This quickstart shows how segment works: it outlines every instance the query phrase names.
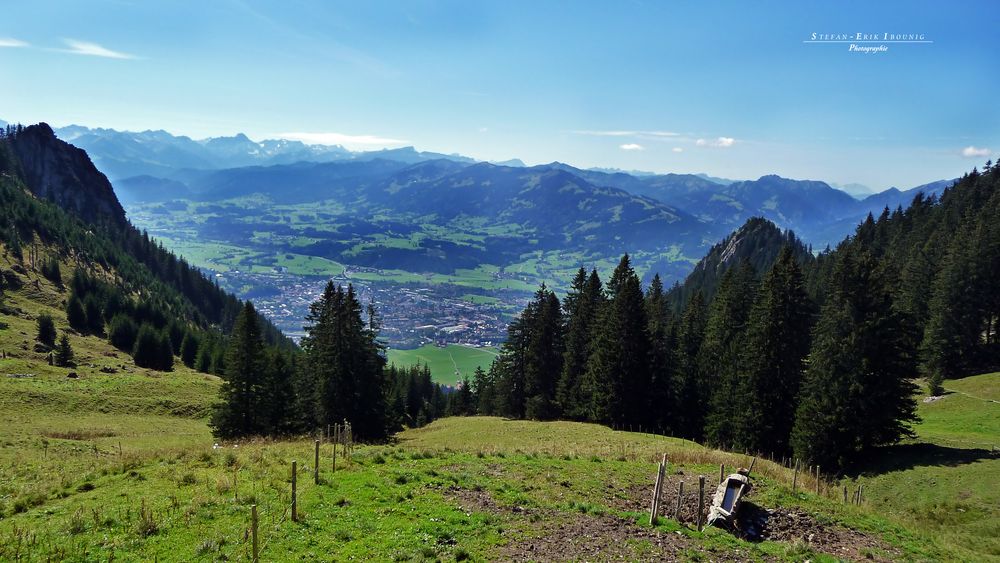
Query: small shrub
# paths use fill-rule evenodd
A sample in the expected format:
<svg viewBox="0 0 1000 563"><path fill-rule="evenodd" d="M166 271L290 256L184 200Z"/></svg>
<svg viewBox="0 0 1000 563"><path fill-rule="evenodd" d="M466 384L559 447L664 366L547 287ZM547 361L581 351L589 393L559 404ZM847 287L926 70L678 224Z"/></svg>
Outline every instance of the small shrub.
<svg viewBox="0 0 1000 563"><path fill-rule="evenodd" d="M136 530L138 535L144 538L156 535L159 531L159 524L155 518L152 510L146 506L144 500L143 500L140 508L139 519Z"/></svg>
<svg viewBox="0 0 1000 563"><path fill-rule="evenodd" d="M23 496L15 500L12 507L14 514L19 514L44 503L45 499L45 496L39 493Z"/></svg>
<svg viewBox="0 0 1000 563"><path fill-rule="evenodd" d="M217 539L219 540L209 539L204 540L199 546L197 550L197 555L207 555L214 552L219 552L226 543L224 538Z"/></svg>
<svg viewBox="0 0 1000 563"><path fill-rule="evenodd" d="M217 478L215 487L216 491L219 495L224 495L228 493L232 490L232 484L228 478L228 477L223 476L218 478Z"/></svg>
<svg viewBox="0 0 1000 563"><path fill-rule="evenodd" d="M408 477L405 475L401 474L396 477L395 482L398 485L404 485L408 483Z"/></svg>
<svg viewBox="0 0 1000 563"><path fill-rule="evenodd" d="M234 467L237 463L237 459L236 455L232 452L227 452L224 461L224 465L228 468Z"/></svg>
<svg viewBox="0 0 1000 563"><path fill-rule="evenodd" d="M179 486L193 485L197 483L197 479L193 472L187 472L181 476L178 482Z"/></svg>
<svg viewBox="0 0 1000 563"><path fill-rule="evenodd" d="M386 463L386 459L380 454L376 454L372 459L372 463L375 464L384 464Z"/></svg>
<svg viewBox="0 0 1000 563"><path fill-rule="evenodd" d="M208 451L200 453L198 460L201 462L209 464L211 466L214 460L212 453Z"/></svg>
<svg viewBox="0 0 1000 563"><path fill-rule="evenodd" d="M84 532L86 528L86 523L84 517L82 508L79 508L71 515L68 527L68 532L72 535L76 535Z"/></svg>
<svg viewBox="0 0 1000 563"><path fill-rule="evenodd" d="M469 560L471 556L466 550L459 548L454 552L455 561L458 562Z"/></svg>

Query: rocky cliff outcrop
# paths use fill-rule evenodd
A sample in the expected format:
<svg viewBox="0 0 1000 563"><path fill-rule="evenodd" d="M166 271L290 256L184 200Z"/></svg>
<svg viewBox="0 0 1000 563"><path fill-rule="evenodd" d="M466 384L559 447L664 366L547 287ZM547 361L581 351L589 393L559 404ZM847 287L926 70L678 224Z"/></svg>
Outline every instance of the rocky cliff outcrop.
<svg viewBox="0 0 1000 563"><path fill-rule="evenodd" d="M21 129L8 140L20 164L20 175L27 186L37 197L49 200L91 223L112 223L118 225L126 225L125 212L117 198L107 177L95 167L86 152L57 138L49 125L44 122Z"/></svg>

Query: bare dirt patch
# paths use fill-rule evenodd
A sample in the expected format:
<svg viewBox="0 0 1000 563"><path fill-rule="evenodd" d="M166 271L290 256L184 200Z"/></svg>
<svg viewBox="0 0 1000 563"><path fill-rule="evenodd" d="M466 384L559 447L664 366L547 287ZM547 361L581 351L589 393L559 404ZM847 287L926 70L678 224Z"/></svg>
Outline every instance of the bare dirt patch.
<svg viewBox="0 0 1000 563"><path fill-rule="evenodd" d="M833 524L822 523L813 515L803 510L782 508L766 509L753 504L751 492L740 511L740 517L733 534L748 541L804 542L817 551L851 560L878 559L878 553L889 554L884 560L892 560L892 555L899 555L899 551L874 536ZM651 485L635 485L612 496L612 507L622 511L648 511L651 500ZM681 523L693 524L697 521L698 497L697 481L685 482L679 517ZM677 507L677 499L680 480L673 476L664 485L660 517L673 518ZM708 507L715 484L706 483L706 504L703 518L707 518Z"/></svg>
<svg viewBox="0 0 1000 563"><path fill-rule="evenodd" d="M895 560L901 554L898 550L889 546L880 540L864 533L839 526L821 523L814 516L803 510L782 508L766 509L746 501L740 510L738 527L736 533L751 541L759 541L766 540L784 542L803 541L818 551L838 557L854 560L871 559L889 561ZM878 555L885 554L884 558Z"/></svg>
<svg viewBox="0 0 1000 563"><path fill-rule="evenodd" d="M607 561L611 560L650 561L676 560L681 552L689 546L690 540L679 534L667 534L651 529L640 528L630 521L614 516L567 513L516 506L502 506L495 501L488 491L452 487L444 494L458 501L465 510L488 513L521 520L515 539L501 548L498 559L508 561Z"/></svg>

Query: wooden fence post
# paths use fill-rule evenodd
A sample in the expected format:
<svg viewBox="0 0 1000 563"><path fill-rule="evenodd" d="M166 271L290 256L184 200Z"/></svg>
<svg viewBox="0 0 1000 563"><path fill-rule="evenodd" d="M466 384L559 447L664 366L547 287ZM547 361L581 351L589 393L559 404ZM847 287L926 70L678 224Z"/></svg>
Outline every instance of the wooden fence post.
<svg viewBox="0 0 1000 563"><path fill-rule="evenodd" d="M683 481L680 481L679 486L677 500L674 517L675 520L680 521L680 513L682 502L684 485Z"/></svg>
<svg viewBox="0 0 1000 563"><path fill-rule="evenodd" d="M705 478L703 475L699 477L699 501L698 505L697 526L699 531L703 530L703 525L704 519L703 515L704 507L704 496L705 482Z"/></svg>
<svg viewBox="0 0 1000 563"><path fill-rule="evenodd" d="M797 484L797 479L799 468L799 460L797 459L796 458L793 476L793 482L792 486L793 492L794 494L796 492Z"/></svg>
<svg viewBox="0 0 1000 563"><path fill-rule="evenodd" d="M820 467L818 464L816 467L816 481L815 494L818 495L820 494Z"/></svg>
<svg viewBox="0 0 1000 563"><path fill-rule="evenodd" d="M319 484L319 460L320 440L315 440L314 465L314 484Z"/></svg>
<svg viewBox="0 0 1000 563"><path fill-rule="evenodd" d="M666 454L663 454L662 460L659 465L657 475L654 486L653 497L650 513L650 525L655 525L659 510L660 495L662 490L662 484L665 476L666 466Z"/></svg>
<svg viewBox="0 0 1000 563"><path fill-rule="evenodd" d="M720 463L720 472L719 483L721 483L726 480L725 479L725 465L724 463Z"/></svg>
<svg viewBox="0 0 1000 563"><path fill-rule="evenodd" d="M252 526L251 525L252 532L252 563L259 563L258 525L258 514L257 505L255 504L251 506Z"/></svg>
<svg viewBox="0 0 1000 563"><path fill-rule="evenodd" d="M297 492L296 482L297 476L297 462L293 459L291 467L291 508L291 518L293 522L297 522L297 500L296 496Z"/></svg>
<svg viewBox="0 0 1000 563"><path fill-rule="evenodd" d="M843 488L843 503L847 505L848 499L848 489L846 485L844 485Z"/></svg>

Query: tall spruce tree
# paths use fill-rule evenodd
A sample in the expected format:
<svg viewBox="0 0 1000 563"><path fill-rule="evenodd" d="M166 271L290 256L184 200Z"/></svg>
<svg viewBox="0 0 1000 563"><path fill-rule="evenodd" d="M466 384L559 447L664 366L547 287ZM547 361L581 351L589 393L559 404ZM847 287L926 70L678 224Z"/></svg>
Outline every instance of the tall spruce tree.
<svg viewBox="0 0 1000 563"><path fill-rule="evenodd" d="M66 333L63 333L55 350L55 355L54 357L55 365L62 367L69 367L73 365L74 353Z"/></svg>
<svg viewBox="0 0 1000 563"><path fill-rule="evenodd" d="M640 281L631 265L630 257L626 253L620 261L608 283L609 300L602 308L591 344L591 352L585 376L586 390L590 397L589 419L615 425L649 425L649 361L650 347L644 299Z"/></svg>
<svg viewBox="0 0 1000 563"><path fill-rule="evenodd" d="M514 418L524 418L527 397L526 390L526 365L527 353L531 338L531 330L537 314L537 303L533 300L528 304L519 317L513 320L508 326L506 339L491 369L495 378L497 394L497 410L499 414Z"/></svg>
<svg viewBox="0 0 1000 563"><path fill-rule="evenodd" d="M701 388L701 378L697 357L704 337L706 317L705 302L702 294L699 290L688 302L681 316L677 331L676 370L673 378L675 387L674 403L670 413L670 425L674 435L689 438L699 438L702 433L703 402Z"/></svg>
<svg viewBox="0 0 1000 563"><path fill-rule="evenodd" d="M696 382L696 399L699 407L695 414L705 413L694 420L692 425L695 430L704 423L704 434L708 441L717 445L734 445L743 438L739 420L746 416L749 398L746 392L741 353L743 349L745 333L757 285L755 268L745 258L738 266L730 267L724 274L720 282L717 294L710 307L705 330L705 335L697 355L697 372L701 377Z"/></svg>
<svg viewBox="0 0 1000 563"><path fill-rule="evenodd" d="M805 367L804 361L809 352L814 307L807 294L802 272L792 250L786 246L771 269L765 274L750 316L742 354L742 368L746 383L744 389L749 399L747 403L748 409L741 425L742 439L732 443L736 448L765 453L784 454L790 451L789 442L802 375Z"/></svg>
<svg viewBox="0 0 1000 563"><path fill-rule="evenodd" d="M670 305L666 296L659 274L655 274L647 291L645 303L648 326L647 330L650 340L650 385L649 392L651 407L650 425L661 430L669 430L670 418L674 387L673 377L675 368L676 336Z"/></svg>
<svg viewBox="0 0 1000 563"><path fill-rule="evenodd" d="M361 314L361 306L351 284L345 290L329 281L320 299L311 305L306 328L307 336L301 340L306 359L305 371L297 385L307 400L313 400L311 418L304 421L305 428L325 427L345 420L350 422L356 438L377 440L385 437L390 422L387 416L385 364L381 346L377 340L377 321L373 310L369 309L369 323L365 324Z"/></svg>
<svg viewBox="0 0 1000 563"><path fill-rule="evenodd" d="M263 407L266 375L266 365L262 350L263 346L258 318L252 303L247 301L236 319L226 356L226 375L220 391L221 403L217 405L211 421L213 432L218 437L227 438L269 433L268 414Z"/></svg>
<svg viewBox="0 0 1000 563"><path fill-rule="evenodd" d="M535 295L533 308L536 312L532 319L525 354L525 414L527 418L545 420L555 418L559 413L556 398L556 387L562 368L564 348L561 305L556 295L543 284Z"/></svg>
<svg viewBox="0 0 1000 563"><path fill-rule="evenodd" d="M913 375L915 366L911 353L905 349L905 337L900 326L906 321L895 307L884 277L883 267L857 240L841 247L827 291L827 299L816 327L792 433L792 446L796 457L833 470L845 467L872 447L893 443L911 434L907 423L917 420L913 398L915 387L908 378Z"/></svg>
<svg viewBox="0 0 1000 563"><path fill-rule="evenodd" d="M490 370L487 371L478 366L474 374L472 382L476 413L480 415L491 415L496 414L496 391L495 382L493 377L494 373L492 364Z"/></svg>
<svg viewBox="0 0 1000 563"><path fill-rule="evenodd" d="M583 420L586 416L588 400L583 391L583 380L590 354L590 342L596 318L604 300L602 283L595 269L588 274L583 267L578 272L569 292L564 300L563 308L566 321L565 348L562 368L557 387L557 401L564 417L576 420Z"/></svg>

